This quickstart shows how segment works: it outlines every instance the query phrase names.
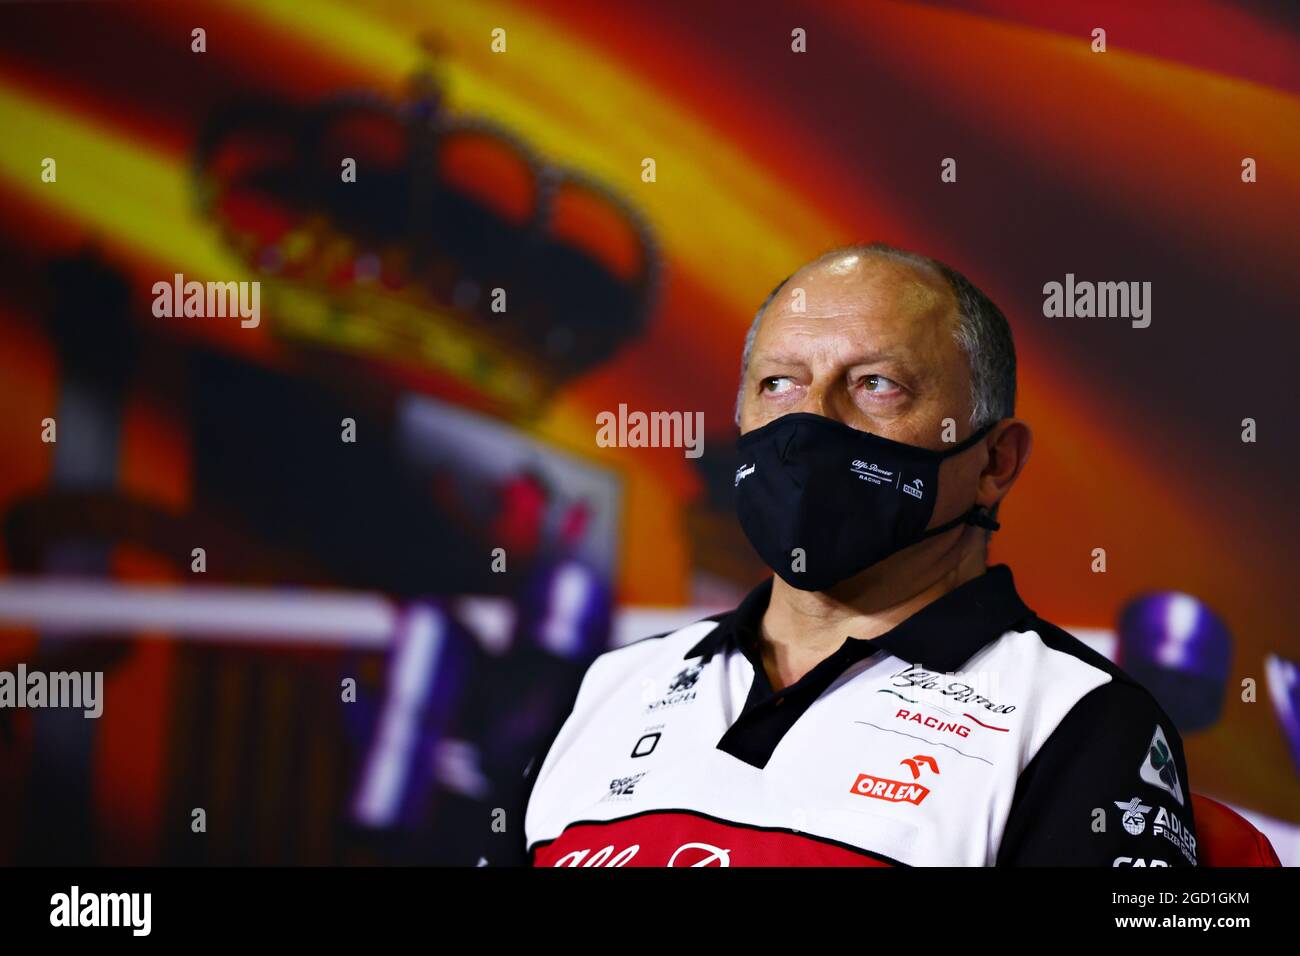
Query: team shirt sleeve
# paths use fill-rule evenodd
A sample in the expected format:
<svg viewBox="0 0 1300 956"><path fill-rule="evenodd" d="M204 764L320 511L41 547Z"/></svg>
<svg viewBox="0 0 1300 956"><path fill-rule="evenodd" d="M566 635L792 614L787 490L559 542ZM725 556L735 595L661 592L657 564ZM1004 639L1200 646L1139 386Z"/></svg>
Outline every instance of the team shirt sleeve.
<svg viewBox="0 0 1300 956"><path fill-rule="evenodd" d="M996 858L996 865L1143 867L1184 867L1197 865L1197 849L1189 780L1181 739L1168 717L1145 688L1114 679L1083 696L1051 734L1020 775Z"/></svg>

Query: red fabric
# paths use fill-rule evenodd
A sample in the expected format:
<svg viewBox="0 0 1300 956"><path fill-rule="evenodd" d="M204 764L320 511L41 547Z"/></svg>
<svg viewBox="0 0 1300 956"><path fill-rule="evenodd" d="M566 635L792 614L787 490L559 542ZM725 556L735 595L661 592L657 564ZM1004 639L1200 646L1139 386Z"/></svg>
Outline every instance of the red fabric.
<svg viewBox="0 0 1300 956"><path fill-rule="evenodd" d="M606 822L573 824L556 840L535 851L534 865L549 867L650 867L823 866L886 866L891 864L838 844L795 832L754 828L679 811L662 811Z"/></svg>
<svg viewBox="0 0 1300 956"><path fill-rule="evenodd" d="M1239 867L1282 866L1279 859L1267 838L1247 820L1227 806L1195 792L1192 796L1196 832L1198 839L1198 861L1201 866L1218 867Z"/></svg>

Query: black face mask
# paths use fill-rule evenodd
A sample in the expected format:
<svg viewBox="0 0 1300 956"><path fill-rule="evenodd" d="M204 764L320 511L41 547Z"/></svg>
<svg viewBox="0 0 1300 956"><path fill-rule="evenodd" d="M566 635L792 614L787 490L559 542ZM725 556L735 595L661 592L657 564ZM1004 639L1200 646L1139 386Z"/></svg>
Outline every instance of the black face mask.
<svg viewBox="0 0 1300 956"><path fill-rule="evenodd" d="M970 448L992 429L991 423L949 449L933 450L892 441L817 414L790 413L738 438L742 462L735 479L737 513L744 532L765 563L795 589L822 591L913 544L966 523L995 530L1000 526L978 506L928 531L937 493L941 460Z"/></svg>

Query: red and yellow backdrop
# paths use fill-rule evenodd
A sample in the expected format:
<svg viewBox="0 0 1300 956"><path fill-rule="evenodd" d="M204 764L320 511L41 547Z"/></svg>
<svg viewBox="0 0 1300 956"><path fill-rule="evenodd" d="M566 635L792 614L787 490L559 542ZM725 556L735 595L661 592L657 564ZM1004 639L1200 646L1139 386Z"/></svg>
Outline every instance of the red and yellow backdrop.
<svg viewBox="0 0 1300 956"><path fill-rule="evenodd" d="M616 556L607 564L615 607L700 605L747 588L761 572L729 518L723 497L741 340L755 308L775 283L812 256L843 242L879 239L934 255L966 273L1004 309L1017 336L1021 414L1037 432L1032 460L1004 510L993 558L1010 563L1031 606L1068 628L1113 629L1126 602L1148 591L1186 591L1217 612L1233 636L1227 703L1214 726L1185 736L1194 789L1282 821L1300 824L1300 773L1265 687L1265 658L1299 659L1295 483L1294 299L1300 184L1300 40L1295 12L1281 5L977 2L694 3L666 1L230 2L10 4L0 14L0 404L0 511L52 485L52 446L39 442L40 422L58 409L67 371L47 319L60 292L52 261L88 254L122 280L135 365L124 391L115 490L174 514L244 501L204 467L193 417L175 401L179 355L195 349L227 368L314 386L383 418L398 391L461 407L612 476L618 488ZM265 302L260 327L196 318L154 318L149 288L179 272L199 281L256 279L256 264L229 232L234 208L206 200L195 157L234 101L303 116L344 94L402 104L420 75L436 89L441 116L506 131L529 156L600 187L561 216L616 278L653 259L643 318L599 359L551 376L544 394L492 392L465 366L357 344L362 337L291 334L286 294ZM101 846L163 846L151 822L166 804L182 650L162 633L132 635L132 654L110 676L129 701L95 746L95 803ZM619 405L705 414L704 464L671 449L598 448L594 416ZM1082 279L1152 282L1152 325L1138 330L1122 319L1043 317L1043 285L1070 273ZM305 542L278 566L259 545L256 513L240 525L276 579L233 560L213 572L227 584L291 586L303 582L405 593L405 584L312 567ZM486 188L501 210L534 200L500 155L468 151L465 189ZM104 573L118 583L184 581L184 569L126 541L114 547ZM489 346L545 365L534 341L487 331ZM10 628L0 646L10 662L38 646L36 628ZM266 233L291 246L302 220ZM1244 680L1259 684L1258 703L1237 703ZM369 311L354 304L346 321L363 330ZM940 180L944 159L957 160L957 182ZM1093 549L1106 549L1107 573L1093 573ZM1244 418L1256 420L1257 442L1241 441ZM1242 182L1244 159L1255 160L1258 181ZM57 160L57 181L42 179L44 159ZM790 49L793 30L804 30L806 53ZM1106 30L1106 52L1094 52L1094 29ZM97 322L92 301L78 320Z"/></svg>

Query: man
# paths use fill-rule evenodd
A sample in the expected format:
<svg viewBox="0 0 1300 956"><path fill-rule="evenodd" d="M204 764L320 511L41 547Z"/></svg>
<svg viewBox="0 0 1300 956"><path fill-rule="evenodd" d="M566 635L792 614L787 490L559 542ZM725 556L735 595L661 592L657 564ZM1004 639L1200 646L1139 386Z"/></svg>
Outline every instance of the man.
<svg viewBox="0 0 1300 956"><path fill-rule="evenodd" d="M562 726L529 767L522 851L533 865L1003 865L1196 866L1191 795L1180 737L1153 697L1112 663L1025 607L1005 565L986 567L987 541L1030 451L1031 429L1014 417L1015 359L1010 329L998 308L963 276L931 259L878 244L836 250L803 267L779 286L760 309L746 341L737 411L741 465L736 474L737 517L757 552L775 573L732 611L604 654L587 670Z"/></svg>

